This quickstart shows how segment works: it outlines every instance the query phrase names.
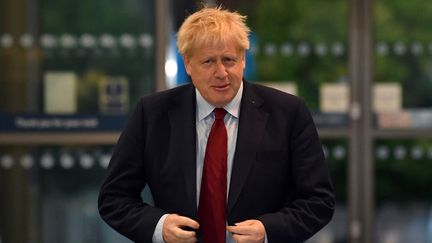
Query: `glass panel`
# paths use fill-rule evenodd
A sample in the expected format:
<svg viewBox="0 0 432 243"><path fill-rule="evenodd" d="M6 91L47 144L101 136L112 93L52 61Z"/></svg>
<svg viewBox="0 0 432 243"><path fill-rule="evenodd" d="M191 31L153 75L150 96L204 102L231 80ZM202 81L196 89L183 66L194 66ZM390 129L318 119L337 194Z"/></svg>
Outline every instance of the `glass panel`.
<svg viewBox="0 0 432 243"><path fill-rule="evenodd" d="M297 88L297 94L303 97L312 109L316 110L320 108L320 87L326 83L336 83L347 84L347 27L346 22L347 2L342 0L332 1L292 1L288 2L279 0L265 1L255 1L255 5L240 6L248 16L248 22L252 30L252 44L251 53L253 57L252 63L256 69L249 72L247 78L259 82L276 82L280 83L293 82Z"/></svg>
<svg viewBox="0 0 432 243"><path fill-rule="evenodd" d="M375 236L376 242L430 242L432 239L432 195L429 190L432 184L432 142L430 139L424 140L405 140L379 140L375 142L376 203L375 224Z"/></svg>
<svg viewBox="0 0 432 243"><path fill-rule="evenodd" d="M0 208L0 242L74 242L131 242L118 234L101 220L97 210L97 196L111 152L111 146L63 146L61 141L52 140L53 146L10 146L5 137L12 136L14 141L29 132L37 132L41 137L54 135L67 141L69 135L97 131L105 139L121 129L130 110L141 96L154 90L155 83L154 66L155 53L154 18L154 0L105 1L101 0L56 1L52 0L29 1L21 0L1 0L0 5L0 142ZM103 145L113 142L100 140ZM29 141L33 144L39 141Z"/></svg>
<svg viewBox="0 0 432 243"><path fill-rule="evenodd" d="M430 27L432 12L432 2L419 0L410 1L390 0L379 0L375 2L374 24L375 43L374 64L374 107L377 117L375 126L384 132L392 133L390 129L412 129L418 133L430 133L432 121L432 98L430 94L432 89L432 75L431 71L432 59L432 35L430 31ZM431 139L404 138L403 136L399 139L378 139L375 143L376 202L375 215L375 242L432 242L432 217L430 188L432 184Z"/></svg>
<svg viewBox="0 0 432 243"><path fill-rule="evenodd" d="M65 71L77 73L77 112L106 113L110 114L117 113L128 113L130 105L135 104L139 97L145 93L153 90L154 84L153 66L154 46L153 23L154 19L152 1L142 1L132 0L108 3L104 1L61 1L43 0L42 11L42 26L43 36L46 40L44 56L44 81L49 78L48 74L52 72ZM49 99L51 90L44 89L44 97ZM57 41L56 45L50 45L50 37ZM48 104L45 99L45 109ZM70 21L71 17L77 21Z"/></svg>
<svg viewBox="0 0 432 243"><path fill-rule="evenodd" d="M0 176L2 196L1 213L0 235L5 242L40 242L48 243L63 242L130 242L107 226L100 218L97 208L97 200L98 192L108 164L111 152L111 146L71 147L60 146L40 147L9 146L0 148ZM14 230L22 230L21 237L14 234Z"/></svg>
<svg viewBox="0 0 432 243"><path fill-rule="evenodd" d="M11 3L14 1L6 1L5 5L17 13L16 17L9 14L4 17L6 21L0 28L0 60L5 67L0 74L0 98L0 112L21 113L64 114L90 113L107 114L127 114L141 95L154 90L154 11L153 1L149 0L141 1L131 0L108 3L102 0L92 1L64 1L42 0L39 5ZM14 22L26 22L20 29L14 26Z"/></svg>
<svg viewBox="0 0 432 243"><path fill-rule="evenodd" d="M431 71L432 59L432 35L429 31L432 11L432 2L417 0L409 2L401 1L380 0L375 3L375 33L374 77L374 108L378 115L378 128L431 128L432 112L431 114L432 100L430 93L432 89L432 75Z"/></svg>

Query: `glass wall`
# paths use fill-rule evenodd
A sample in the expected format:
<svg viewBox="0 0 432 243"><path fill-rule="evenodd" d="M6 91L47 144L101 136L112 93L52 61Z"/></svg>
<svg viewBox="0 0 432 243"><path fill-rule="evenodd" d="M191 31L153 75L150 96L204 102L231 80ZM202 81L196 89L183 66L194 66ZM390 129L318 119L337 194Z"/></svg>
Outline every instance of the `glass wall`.
<svg viewBox="0 0 432 243"><path fill-rule="evenodd" d="M126 114L131 104L135 104L139 96L154 89L154 5L152 1L137 1L131 0L118 2L94 1L58 1L42 0L33 5L24 1L6 1L2 9L4 13L0 34L2 71L0 77L2 86L0 107L3 112L18 113L61 114L95 113L100 114Z"/></svg>
<svg viewBox="0 0 432 243"><path fill-rule="evenodd" d="M432 183L432 141L429 139L380 139L375 142L376 153L375 158L376 188L375 231L375 242L431 242L432 238L432 212L431 205L432 197L430 191Z"/></svg>
<svg viewBox="0 0 432 243"><path fill-rule="evenodd" d="M135 104L140 96L154 90L154 77L153 73L154 65L154 9L152 1L142 1L132 0L116 2L96 1L61 1L43 0L41 6L41 34L40 38L43 50L42 62L44 94L44 112L50 112L51 105L49 101L56 98L49 92L55 92L49 84L52 78L66 78L73 75L76 79L76 113L127 114L130 106Z"/></svg>
<svg viewBox="0 0 432 243"><path fill-rule="evenodd" d="M0 150L0 174L2 182L1 188L2 198L2 220L0 230L3 242L72 242L130 242L107 226L99 217L96 204L99 187L109 161L112 146L60 146L2 146Z"/></svg>
<svg viewBox="0 0 432 243"><path fill-rule="evenodd" d="M97 210L97 196L110 156L112 148L131 110L140 96L155 91L155 2L150 0L107 1L103 0L90 1L44 0L37 1L15 0L0 1L0 195L0 243L41 242L45 243L70 242L131 242L110 228L101 220Z"/></svg>
<svg viewBox="0 0 432 243"><path fill-rule="evenodd" d="M374 3L374 35L375 41L374 64L374 86L375 98L374 107L377 117L376 121L377 135L374 142L375 152L375 163L376 197L374 233L375 242L385 243L390 242L398 243L407 242L432 242L432 197L430 191L432 184L432 138L431 134L432 122L432 35L429 30L432 19L432 2L417 0L413 1L379 0Z"/></svg>

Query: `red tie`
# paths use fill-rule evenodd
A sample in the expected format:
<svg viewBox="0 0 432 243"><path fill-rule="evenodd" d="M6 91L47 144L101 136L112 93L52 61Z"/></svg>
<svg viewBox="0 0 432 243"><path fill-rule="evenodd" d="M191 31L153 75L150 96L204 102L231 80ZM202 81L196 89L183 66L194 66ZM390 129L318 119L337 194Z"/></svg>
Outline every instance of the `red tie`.
<svg viewBox="0 0 432 243"><path fill-rule="evenodd" d="M221 108L217 108L214 110L215 114L215 120L213 124L208 138L205 156L204 163L198 212L198 220L200 224L201 238L204 243L225 243L226 233L226 205L227 183L227 133L224 122L225 110Z"/></svg>

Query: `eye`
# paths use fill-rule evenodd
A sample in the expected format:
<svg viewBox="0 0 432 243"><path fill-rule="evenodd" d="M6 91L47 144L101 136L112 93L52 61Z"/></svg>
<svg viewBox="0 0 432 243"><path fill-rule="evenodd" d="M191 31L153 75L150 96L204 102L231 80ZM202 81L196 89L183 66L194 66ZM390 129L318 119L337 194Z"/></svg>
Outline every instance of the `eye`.
<svg viewBox="0 0 432 243"><path fill-rule="evenodd" d="M202 64L210 64L214 62L212 59L207 59L203 61Z"/></svg>
<svg viewBox="0 0 432 243"><path fill-rule="evenodd" d="M234 58L228 57L226 57L222 59L223 63L226 65L233 65L238 61Z"/></svg>

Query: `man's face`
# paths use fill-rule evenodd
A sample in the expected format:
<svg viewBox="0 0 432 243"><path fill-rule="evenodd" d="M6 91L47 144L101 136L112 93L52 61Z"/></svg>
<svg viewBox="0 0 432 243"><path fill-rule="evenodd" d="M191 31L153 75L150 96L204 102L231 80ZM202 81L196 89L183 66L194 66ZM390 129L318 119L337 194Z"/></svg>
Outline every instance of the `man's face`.
<svg viewBox="0 0 432 243"><path fill-rule="evenodd" d="M198 90L206 101L217 107L222 107L229 103L234 98L238 91L243 78L243 73L245 66L245 58L244 53L239 53L233 44L228 43L224 45L206 46L194 49L193 53L188 59L185 55L184 60L187 73L191 76L192 81L194 85Z"/></svg>

